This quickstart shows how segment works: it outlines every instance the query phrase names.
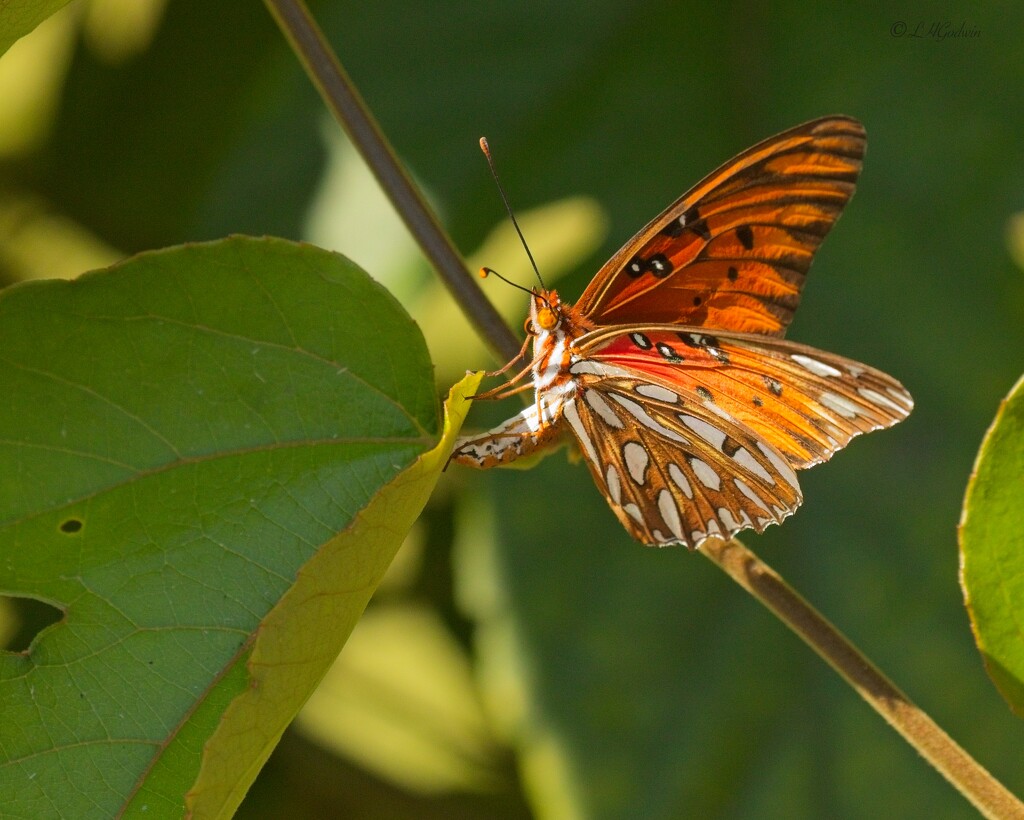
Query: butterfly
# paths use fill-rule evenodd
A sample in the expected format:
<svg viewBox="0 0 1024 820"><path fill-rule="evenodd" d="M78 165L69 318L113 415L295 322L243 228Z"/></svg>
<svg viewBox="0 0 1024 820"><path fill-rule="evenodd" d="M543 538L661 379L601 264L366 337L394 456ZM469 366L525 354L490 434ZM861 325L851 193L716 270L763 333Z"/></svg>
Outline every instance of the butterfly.
<svg viewBox="0 0 1024 820"><path fill-rule="evenodd" d="M799 125L751 147L710 174L637 233L598 272L575 304L563 302L555 290L533 288L524 348L499 374L524 357L531 339L533 355L525 369L481 398L500 398L533 388L534 402L494 430L457 441L450 460L484 470L555 446L565 435L573 435L595 481L619 520L634 538L647 545L684 544L694 550L710 537L726 539L747 528L759 532L793 514L803 499L795 472L825 461L858 434L892 426L909 415L914 401L899 381L871 367L782 338L796 310L813 255L854 192L866 146L864 126L847 116L831 116Z"/></svg>

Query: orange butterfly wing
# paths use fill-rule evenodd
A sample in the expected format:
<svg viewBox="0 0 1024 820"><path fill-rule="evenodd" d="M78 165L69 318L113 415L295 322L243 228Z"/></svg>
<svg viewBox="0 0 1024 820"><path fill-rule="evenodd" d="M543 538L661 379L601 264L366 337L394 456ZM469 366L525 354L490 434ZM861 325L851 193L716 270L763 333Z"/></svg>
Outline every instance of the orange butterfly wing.
<svg viewBox="0 0 1024 820"><path fill-rule="evenodd" d="M777 336L782 336L795 311L813 255L853 194L867 143L863 126L855 119L836 115L800 125L759 143L718 168L635 235L600 269L575 306L595 325L668 323Z"/></svg>
<svg viewBox="0 0 1024 820"><path fill-rule="evenodd" d="M596 370L606 368L648 378L650 383L700 396L701 400L771 445L794 469L805 469L826 460L860 434L890 427L908 416L913 406L913 399L899 381L871 367L831 353L789 341L725 332L709 335L701 329L676 326L635 326L625 333L616 328L599 329L580 338L579 345L585 361L593 362Z"/></svg>

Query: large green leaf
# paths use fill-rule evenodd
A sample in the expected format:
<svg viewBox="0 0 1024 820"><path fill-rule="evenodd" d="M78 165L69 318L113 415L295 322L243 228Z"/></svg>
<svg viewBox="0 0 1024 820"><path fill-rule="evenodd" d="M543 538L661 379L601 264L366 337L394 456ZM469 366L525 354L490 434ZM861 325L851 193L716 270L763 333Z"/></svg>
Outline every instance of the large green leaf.
<svg viewBox="0 0 1024 820"><path fill-rule="evenodd" d="M19 39L30 32L45 19L68 4L71 0L0 0L0 57Z"/></svg>
<svg viewBox="0 0 1024 820"><path fill-rule="evenodd" d="M0 299L0 380L7 395L0 412L0 590L45 600L64 610L63 621L42 632L25 654L0 653L0 806L20 816L109 817L127 808L163 816L184 810L184 793L194 781L193 803L204 817L233 808L279 736L341 646L441 470L451 433L437 446L438 419L431 369L419 331L393 299L354 265L337 255L280 240L233 239L146 254L72 282L45 282L10 288Z"/></svg>
<svg viewBox="0 0 1024 820"><path fill-rule="evenodd" d="M961 581L977 644L983 655L989 675L1015 712L1024 717L1024 379L1020 379L1003 402L982 444L967 490L960 529Z"/></svg>

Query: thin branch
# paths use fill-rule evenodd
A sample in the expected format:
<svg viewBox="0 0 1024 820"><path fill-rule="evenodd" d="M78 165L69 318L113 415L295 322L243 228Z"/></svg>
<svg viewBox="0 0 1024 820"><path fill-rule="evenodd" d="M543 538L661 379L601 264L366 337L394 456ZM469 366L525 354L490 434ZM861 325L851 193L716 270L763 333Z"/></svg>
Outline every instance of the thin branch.
<svg viewBox="0 0 1024 820"><path fill-rule="evenodd" d="M987 818L1024 818L1024 805L972 758L876 668L857 648L805 601L783 579L738 542L707 541L700 550L773 613L829 663L845 680ZM367 161L403 219L463 308L493 347L509 360L520 347L512 333L483 296L437 220L403 170L387 142L300 0L265 0L326 101Z"/></svg>
<svg viewBox="0 0 1024 820"><path fill-rule="evenodd" d="M417 187L413 184L377 123L326 41L302 0L264 0L327 105L361 154L411 233L464 312L503 361L515 355L521 344L483 294L461 257Z"/></svg>
<svg viewBox="0 0 1024 820"><path fill-rule="evenodd" d="M736 540L727 542L712 540L701 545L700 551L771 611L820 655L894 728L987 818L1024 818L1024 804L1010 792L951 738L901 691L840 632L797 593L773 570Z"/></svg>

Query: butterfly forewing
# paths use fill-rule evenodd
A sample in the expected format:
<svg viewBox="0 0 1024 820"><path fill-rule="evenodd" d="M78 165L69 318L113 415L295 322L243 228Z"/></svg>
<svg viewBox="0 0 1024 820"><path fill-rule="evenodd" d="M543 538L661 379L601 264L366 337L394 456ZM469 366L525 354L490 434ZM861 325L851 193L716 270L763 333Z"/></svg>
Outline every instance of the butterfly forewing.
<svg viewBox="0 0 1024 820"><path fill-rule="evenodd" d="M565 407L565 419L575 435L595 479L619 519L636 539L651 545L682 543L694 548L708 537L728 538L745 527L761 531L769 524L780 522L798 507L801 497L796 475L782 455L751 431L716 408L709 408L697 393L670 390L627 371L586 360L576 365L577 389L574 400Z"/></svg>
<svg viewBox="0 0 1024 820"><path fill-rule="evenodd" d="M853 193L864 153L866 134L858 121L844 117L830 117L801 125L758 144L715 171L646 226L602 267L576 305L591 322L602 325L662 322L782 336L796 308L812 256Z"/></svg>

